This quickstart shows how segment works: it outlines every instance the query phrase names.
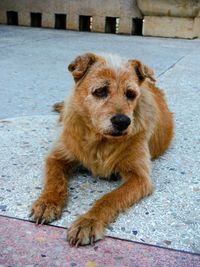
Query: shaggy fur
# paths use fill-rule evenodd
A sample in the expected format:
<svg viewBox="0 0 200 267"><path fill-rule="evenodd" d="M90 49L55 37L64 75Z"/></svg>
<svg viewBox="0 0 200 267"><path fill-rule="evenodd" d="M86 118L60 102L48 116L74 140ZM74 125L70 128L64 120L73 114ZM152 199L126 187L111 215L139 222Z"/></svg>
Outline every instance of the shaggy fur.
<svg viewBox="0 0 200 267"><path fill-rule="evenodd" d="M68 231L68 242L73 246L88 244L102 238L105 227L122 211L153 192L153 186L150 178L151 168L151 158L155 158L162 154L168 147L173 135L173 119L165 101L163 92L155 86L155 80L153 71L141 62L137 60L125 60L113 55L101 56L89 53L78 57L67 67L75 79L75 86L73 94L67 103L58 103L54 107L60 114L60 120L63 124L63 132L52 150L47 157L45 171L45 183L44 188L40 196L33 205L32 210L33 217L37 223L47 223L59 218L68 196L67 189L68 181L71 171L77 164L81 164L92 171L93 175L107 177L114 173L120 174L123 180L121 186L97 200L88 212L77 218ZM125 124L118 121L117 128L112 119L119 114L125 118Z"/></svg>

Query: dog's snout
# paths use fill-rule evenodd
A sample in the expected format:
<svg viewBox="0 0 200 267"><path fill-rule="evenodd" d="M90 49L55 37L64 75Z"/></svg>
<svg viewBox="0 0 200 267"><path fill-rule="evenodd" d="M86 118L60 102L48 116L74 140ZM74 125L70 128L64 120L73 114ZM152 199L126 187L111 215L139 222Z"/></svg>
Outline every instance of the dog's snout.
<svg viewBox="0 0 200 267"><path fill-rule="evenodd" d="M112 124L116 130L121 131L125 130L130 125L131 121L129 117L125 115L121 114L120 114L113 116L111 119Z"/></svg>

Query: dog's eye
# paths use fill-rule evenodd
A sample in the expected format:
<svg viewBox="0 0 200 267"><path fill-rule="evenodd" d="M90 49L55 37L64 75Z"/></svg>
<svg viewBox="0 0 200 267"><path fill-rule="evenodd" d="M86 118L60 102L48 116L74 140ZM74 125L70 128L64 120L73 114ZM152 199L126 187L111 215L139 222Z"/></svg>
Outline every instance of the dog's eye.
<svg viewBox="0 0 200 267"><path fill-rule="evenodd" d="M125 95L127 98L127 99L131 100L135 99L135 98L137 95L134 91L129 89L129 90L126 91Z"/></svg>
<svg viewBox="0 0 200 267"><path fill-rule="evenodd" d="M109 87L105 86L94 90L92 93L93 95L100 98L104 98L108 96L108 88Z"/></svg>

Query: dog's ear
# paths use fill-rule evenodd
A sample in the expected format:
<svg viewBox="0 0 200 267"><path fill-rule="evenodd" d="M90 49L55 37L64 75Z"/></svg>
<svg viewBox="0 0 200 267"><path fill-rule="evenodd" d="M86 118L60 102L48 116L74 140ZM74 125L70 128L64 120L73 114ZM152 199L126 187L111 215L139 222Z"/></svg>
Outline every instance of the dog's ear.
<svg viewBox="0 0 200 267"><path fill-rule="evenodd" d="M136 60L129 60L130 63L132 67L133 67L136 74L138 78L139 83L141 84L146 78L150 79L150 81L155 82L156 80L154 75L154 71L149 67L141 62L142 61Z"/></svg>
<svg viewBox="0 0 200 267"><path fill-rule="evenodd" d="M81 55L76 58L75 59L68 67L68 69L72 74L75 81L76 82L78 82L88 71L91 66L96 62L98 58L95 54L91 53L88 53Z"/></svg>

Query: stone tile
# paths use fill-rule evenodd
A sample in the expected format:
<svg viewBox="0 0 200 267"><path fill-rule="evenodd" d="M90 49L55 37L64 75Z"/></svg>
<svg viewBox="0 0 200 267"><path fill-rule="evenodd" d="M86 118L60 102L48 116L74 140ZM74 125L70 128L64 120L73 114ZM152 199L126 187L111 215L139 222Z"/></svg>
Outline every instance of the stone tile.
<svg viewBox="0 0 200 267"><path fill-rule="evenodd" d="M0 248L1 252L0 261L0 266L46 266L50 267L57 266L82 266L92 267L115 266L117 267L122 266L126 267L131 266L145 267L148 266L161 267L165 266L168 267L172 266L177 267L190 267L199 266L200 262L200 256L198 255L181 252L142 244L119 240L120 239L107 238L95 244L95 246L87 246L76 248L71 248L66 241L66 229L49 226L35 226L31 223L9 218L0 217L1 228L0 229Z"/></svg>

